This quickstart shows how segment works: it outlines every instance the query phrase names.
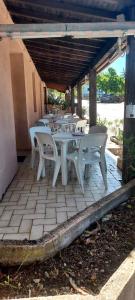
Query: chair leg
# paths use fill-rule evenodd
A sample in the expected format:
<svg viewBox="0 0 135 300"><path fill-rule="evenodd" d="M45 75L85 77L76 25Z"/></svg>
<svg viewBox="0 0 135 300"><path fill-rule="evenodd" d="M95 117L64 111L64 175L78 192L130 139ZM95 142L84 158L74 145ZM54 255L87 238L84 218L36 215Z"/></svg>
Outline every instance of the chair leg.
<svg viewBox="0 0 135 300"><path fill-rule="evenodd" d="M45 159L43 162L43 166L41 176L44 178L46 174L45 169Z"/></svg>
<svg viewBox="0 0 135 300"><path fill-rule="evenodd" d="M83 181L83 177L84 173L82 168L81 170L81 167L75 163L74 163L77 176L79 183L81 186L82 193L84 194L84 188Z"/></svg>
<svg viewBox="0 0 135 300"><path fill-rule="evenodd" d="M60 161L56 161L55 164L54 173L53 178L52 187L54 187L56 182L57 178L60 168Z"/></svg>
<svg viewBox="0 0 135 300"><path fill-rule="evenodd" d="M107 179L107 175L105 167L104 162L100 161L102 162L99 163L101 172L103 179L106 191L108 188Z"/></svg>
<svg viewBox="0 0 135 300"><path fill-rule="evenodd" d="M32 148L31 155L31 168L34 168L34 166L36 155L36 151L33 149Z"/></svg>
<svg viewBox="0 0 135 300"><path fill-rule="evenodd" d="M103 159L104 159L105 172L107 172L107 165L105 155Z"/></svg>
<svg viewBox="0 0 135 300"><path fill-rule="evenodd" d="M42 159L40 159L38 169L37 176L37 180L38 182L41 176L44 165L44 160Z"/></svg>

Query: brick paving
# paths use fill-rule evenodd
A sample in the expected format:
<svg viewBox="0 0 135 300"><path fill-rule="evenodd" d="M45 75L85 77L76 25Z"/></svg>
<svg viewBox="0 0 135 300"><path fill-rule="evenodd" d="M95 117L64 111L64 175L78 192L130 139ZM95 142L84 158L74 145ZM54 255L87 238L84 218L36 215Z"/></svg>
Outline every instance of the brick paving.
<svg viewBox="0 0 135 300"><path fill-rule="evenodd" d="M36 167L33 171L30 167L29 155L24 162L19 164L18 172L8 189L0 203L0 239L7 240L35 240L43 237L43 235L48 233L64 222L70 219L70 218L99 200L104 196L114 191L120 187L121 174L117 169L116 164L110 155L107 155L108 177L108 190L105 191L103 182L99 167L92 167L90 171L89 177L85 182L85 195L82 194L76 178L69 178L68 185L65 187L61 185L61 174L59 175L55 189L51 187L52 181L52 168L48 166L46 178L42 179L38 182L36 180Z"/></svg>

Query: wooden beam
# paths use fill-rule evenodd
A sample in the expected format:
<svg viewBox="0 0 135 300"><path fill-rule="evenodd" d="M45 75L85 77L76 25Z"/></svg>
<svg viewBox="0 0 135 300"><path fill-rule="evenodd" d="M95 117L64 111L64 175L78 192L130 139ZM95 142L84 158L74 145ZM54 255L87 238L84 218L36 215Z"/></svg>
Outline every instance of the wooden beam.
<svg viewBox="0 0 135 300"><path fill-rule="evenodd" d="M60 49L66 49L70 51L73 50L89 54L94 54L95 52L93 48L92 49L86 46L85 48L85 46L81 46L81 49L79 45L75 46L74 44L71 44L67 46L66 44L62 44L61 41L56 43L56 42L50 39L49 42L47 39L44 44L45 46L49 46L58 47Z"/></svg>
<svg viewBox="0 0 135 300"><path fill-rule="evenodd" d="M72 69L76 71L80 72L80 67L76 65L77 66L73 66L72 63L70 64L55 62L53 62L49 61L51 62L46 61L46 63L44 60L44 62L39 59L35 60L37 59L34 60L33 58L33 61L44 68L47 66L51 67L49 68L53 67L53 69L61 67L65 68L65 71L69 69L69 70L73 70Z"/></svg>
<svg viewBox="0 0 135 300"><path fill-rule="evenodd" d="M16 0L18 1L14 1L14 3L25 6L26 8L32 6L30 7L34 9L33 10L37 8L41 9L41 11L44 11L49 8L49 10L50 10L56 14L56 10L57 11L64 14L70 13L73 16L82 18L82 17L86 19L86 17L91 19L92 17L96 19L97 18L103 20L116 20L116 18L119 13L119 12L106 11L106 10L101 9L93 7L86 6L72 3L67 3L69 2L64 3L59 1L53 0L35 0L37 1L29 0ZM7 0L8 5L9 4L13 2L12 1Z"/></svg>
<svg viewBox="0 0 135 300"><path fill-rule="evenodd" d="M28 49L31 48L34 50L35 49L41 51L43 51L45 53L46 51L53 54L54 55L58 53L58 54L62 53L64 56L64 54L71 55L71 54L77 56L75 57L86 58L86 59L93 56L88 53L85 53L78 48L78 50L71 49L67 49L59 48L59 46L55 45L55 44L51 46L49 46L45 44L40 42L41 43L34 43L36 42L32 40L30 41L25 41L25 45L26 45Z"/></svg>
<svg viewBox="0 0 135 300"><path fill-rule="evenodd" d="M8 25L4 24L0 25L0 37L2 38L6 37L17 38L27 39L27 38L31 39L35 38L60 37L69 36L73 36L76 38L92 38L90 39L101 37L105 38L106 37L121 37L126 36L135 35L135 24L134 20L133 22L123 21L125 22L117 22L83 23L65 23L57 24L12 24Z"/></svg>
<svg viewBox="0 0 135 300"><path fill-rule="evenodd" d="M81 82L78 82L77 85L77 95L78 103L77 112L80 118L82 117L82 87Z"/></svg>
<svg viewBox="0 0 135 300"><path fill-rule="evenodd" d="M30 19L37 21L41 23L56 23L70 22L68 21L72 22L77 21L74 17L62 17L56 14L52 14L48 12L43 10L44 9L40 10L35 9L35 10L11 5L8 5L8 9L10 13L13 17L18 17L22 19L27 19L27 21ZM29 23L28 21L27 23ZM20 24L20 21L19 22Z"/></svg>
<svg viewBox="0 0 135 300"><path fill-rule="evenodd" d="M71 53L71 55L61 53L61 52L56 53L52 53L45 51L41 51L37 50L32 47L28 47L28 50L32 57L36 56L40 57L39 56L46 59L51 58L67 60L75 60L79 63L80 62L85 64L86 62L88 65L89 61L89 58L93 58L91 56L87 58L81 57L76 56L76 55Z"/></svg>
<svg viewBox="0 0 135 300"><path fill-rule="evenodd" d="M88 65L85 69L86 70L83 70L78 78L76 78L76 79L72 84L72 86L75 86L78 81L82 81L85 75L87 75L91 69L95 68L95 69L99 67L100 64L102 64L102 61L106 60L110 56L111 58L112 51L116 50L117 45L116 44L116 39L112 39L108 41L105 45L97 54L95 58L91 60L90 58Z"/></svg>
<svg viewBox="0 0 135 300"><path fill-rule="evenodd" d="M74 88L72 88L71 91L71 111L73 115L74 112Z"/></svg>
<svg viewBox="0 0 135 300"><path fill-rule="evenodd" d="M78 61L74 59L67 59L55 57L53 58L42 56L39 57L38 55L34 55L34 53L32 54L31 52L29 53L33 55L31 55L33 60L36 61L36 59L38 63L38 61L41 62L41 60L44 64L47 60L48 63L52 62L52 63L54 62L55 64L57 58L57 63L61 65L61 64L67 66L72 66L74 69L74 67L85 68L87 64L87 62L82 62L81 64L81 61Z"/></svg>
<svg viewBox="0 0 135 300"><path fill-rule="evenodd" d="M97 110L96 93L96 72L94 69L90 71L89 76L89 121L90 127L96 125L97 117Z"/></svg>
<svg viewBox="0 0 135 300"><path fill-rule="evenodd" d="M122 173L123 181L126 183L134 177L135 177L134 169L135 165L135 154L134 156L135 150L135 117L131 115L131 118L128 114L127 116L128 104L135 108L135 37L128 37L128 52L126 56L126 66L125 95L125 99L124 120L124 127L123 148L123 168ZM131 20L135 20L135 8L134 6L131 10L130 8L129 16Z"/></svg>

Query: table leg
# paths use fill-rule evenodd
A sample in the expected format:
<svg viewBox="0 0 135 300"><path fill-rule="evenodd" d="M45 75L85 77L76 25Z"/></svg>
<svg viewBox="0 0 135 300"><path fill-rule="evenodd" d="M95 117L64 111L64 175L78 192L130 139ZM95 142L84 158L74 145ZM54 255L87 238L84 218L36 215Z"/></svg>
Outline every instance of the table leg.
<svg viewBox="0 0 135 300"><path fill-rule="evenodd" d="M66 157L67 151L67 143L62 143L61 146L61 164L62 180L62 185L67 185L67 161Z"/></svg>

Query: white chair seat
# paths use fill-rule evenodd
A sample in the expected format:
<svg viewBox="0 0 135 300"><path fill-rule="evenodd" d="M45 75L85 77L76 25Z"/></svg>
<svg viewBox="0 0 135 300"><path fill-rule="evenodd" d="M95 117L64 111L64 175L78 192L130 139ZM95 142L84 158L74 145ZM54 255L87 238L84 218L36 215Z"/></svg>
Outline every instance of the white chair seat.
<svg viewBox="0 0 135 300"><path fill-rule="evenodd" d="M73 152L74 153L67 154L67 158L68 160L73 162L76 170L77 177L82 189L83 194L84 192L84 188L83 181L85 169L85 166L94 164L99 163L104 182L106 190L107 188L107 178L105 162L105 147L107 138L107 134L103 133L99 134L90 134L86 135L82 138L80 142L79 148L78 150Z"/></svg>
<svg viewBox="0 0 135 300"><path fill-rule="evenodd" d="M31 166L33 169L34 165L37 151L38 153L39 151L39 147L36 141L36 135L35 137L36 132L51 133L51 129L49 127L41 126L34 126L36 127L31 127L29 130L31 141L31 145L32 149L31 154Z"/></svg>
<svg viewBox="0 0 135 300"><path fill-rule="evenodd" d="M84 151L84 154L82 158L82 162L85 162L85 164L89 164L91 165L96 163L97 161L97 163L101 161L100 157L100 153L97 151L98 152L92 151L90 152L92 153L88 153ZM79 160L79 154L76 150L74 153L71 153L67 155L67 159L69 159L73 161L76 160L76 161Z"/></svg>
<svg viewBox="0 0 135 300"><path fill-rule="evenodd" d="M58 157L58 153L56 145L52 135L47 133L41 133L37 132L36 134L36 138L38 143L39 149L40 158L39 163L37 175L37 180L39 180L41 176L45 177L45 160L50 160L55 162L55 165L53 179L52 185L54 188L56 181L60 168L61 164L61 160L59 156Z"/></svg>

